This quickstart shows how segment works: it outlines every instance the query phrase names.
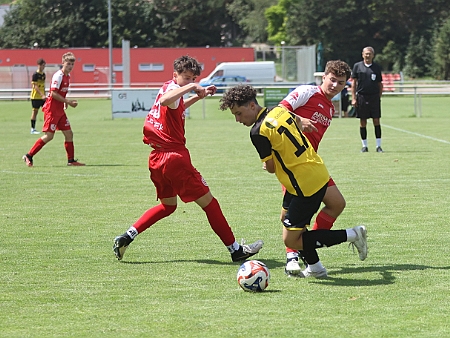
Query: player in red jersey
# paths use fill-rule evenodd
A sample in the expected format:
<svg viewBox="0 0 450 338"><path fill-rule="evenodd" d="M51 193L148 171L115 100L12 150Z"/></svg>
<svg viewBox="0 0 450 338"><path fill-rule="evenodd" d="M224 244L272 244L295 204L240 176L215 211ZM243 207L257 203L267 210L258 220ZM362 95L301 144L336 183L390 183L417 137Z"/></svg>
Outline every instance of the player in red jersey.
<svg viewBox="0 0 450 338"><path fill-rule="evenodd" d="M160 90L154 103L145 120L143 131L144 136L143 141L153 149L150 154L148 163L151 179L156 189L157 197L161 203L147 210L123 235L117 236L114 240L113 250L117 259L121 260L126 249L136 236L144 231L161 219L173 213L177 207L177 196L186 203L195 201L204 211L211 227L228 249L234 262L244 260L257 253L261 249L263 242L259 240L251 244L238 244L230 227L221 210L219 203L212 195L206 182L201 175L192 165L189 151L186 147L185 130L185 109L206 96L215 94L216 86L203 87L194 81L200 75L201 67L198 61L188 56L182 56L174 61L174 68L173 79L165 83ZM184 100L183 96L193 91L197 94Z"/></svg>
<svg viewBox="0 0 450 338"><path fill-rule="evenodd" d="M335 110L331 99L343 90L351 74L351 70L347 63L339 60L327 61L324 74L322 78L323 82L320 86L304 85L298 87L279 103L300 117L301 117L303 130L306 131L305 135L317 153L320 142L331 123ZM331 229L337 217L341 214L345 207L346 203L344 198L331 177L330 178L325 195L323 199L324 206L317 215L312 230L324 229L328 230ZM308 266L301 274L305 276L324 277L327 275L326 270L318 259L317 253L310 253L311 257L302 257ZM299 254L297 250L286 248L287 262L285 270L287 275L299 275L301 271L300 265L298 264ZM288 193L284 200L280 218L282 222L285 217L290 198Z"/></svg>
<svg viewBox="0 0 450 338"><path fill-rule="evenodd" d="M70 123L66 115L65 110L68 106L75 108L79 103L75 100L70 100L66 98L68 92L70 81L70 73L74 67L75 57L73 53L67 52L62 57L62 68L53 75L51 83L50 92L46 101L43 107L44 117L44 122L43 129L44 135L38 139L28 153L22 157L28 167L33 167L33 156L37 154L46 144L52 140L56 131L61 130L65 138L64 144L68 160L67 166L84 166L85 164L81 163L74 159L74 155L73 134Z"/></svg>

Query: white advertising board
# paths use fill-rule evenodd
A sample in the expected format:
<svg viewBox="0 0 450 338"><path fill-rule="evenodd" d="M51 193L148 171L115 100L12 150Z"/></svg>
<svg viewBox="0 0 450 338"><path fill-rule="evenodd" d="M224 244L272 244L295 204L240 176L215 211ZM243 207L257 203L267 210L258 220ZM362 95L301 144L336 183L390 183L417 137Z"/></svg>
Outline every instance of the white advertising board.
<svg viewBox="0 0 450 338"><path fill-rule="evenodd" d="M145 118L156 99L159 89L113 89L111 94L112 102L112 118Z"/></svg>

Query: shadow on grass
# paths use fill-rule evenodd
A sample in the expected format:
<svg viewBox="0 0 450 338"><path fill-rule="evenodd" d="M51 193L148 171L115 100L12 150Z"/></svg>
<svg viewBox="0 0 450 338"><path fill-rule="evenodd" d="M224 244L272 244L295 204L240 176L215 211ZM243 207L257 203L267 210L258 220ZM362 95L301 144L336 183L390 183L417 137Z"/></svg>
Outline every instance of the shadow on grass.
<svg viewBox="0 0 450 338"><path fill-rule="evenodd" d="M353 267L342 267L338 269L330 269L327 279L321 279L307 278L308 282L318 283L326 285L352 287L353 286L367 286L386 285L395 284L397 277L395 276L403 271L447 270L450 270L450 266L442 267L437 267L420 265L400 264L396 264L392 265L372 265ZM227 262L215 260L180 260L172 261L168 260L166 261L120 261L124 264L164 264L177 262L184 263L193 263L217 265L230 265L239 266L242 262ZM363 277L358 279L353 278L337 277L337 275L354 274L359 274L357 273L367 275L367 273L375 273L379 278L364 279ZM285 266L285 262L274 260L262 260L270 269L280 268Z"/></svg>
<svg viewBox="0 0 450 338"><path fill-rule="evenodd" d="M436 270L450 270L450 266L442 267L438 267L408 264L397 264L392 265L373 265L353 267L342 267L338 270L330 271L327 279L314 279L313 281L322 284L338 286L364 286L387 285L396 283L396 278L395 274L401 273L403 271L413 271ZM379 275L379 279L353 279L334 277L335 274L345 274L369 273L374 272Z"/></svg>
<svg viewBox="0 0 450 338"><path fill-rule="evenodd" d="M120 263L125 264L137 264L135 265L144 264L156 264L179 263L194 263L214 265L230 265L239 266L244 262L238 262L213 260L209 260L205 259L199 260L191 259L193 260L178 260L173 261L168 260L160 261L120 261ZM285 262L278 261L274 260L269 260L261 259L261 261L265 263L270 270L272 268L283 267L285 266ZM253 258L256 259L258 258Z"/></svg>
<svg viewBox="0 0 450 338"><path fill-rule="evenodd" d="M85 167L138 167L141 165L131 164L86 164Z"/></svg>

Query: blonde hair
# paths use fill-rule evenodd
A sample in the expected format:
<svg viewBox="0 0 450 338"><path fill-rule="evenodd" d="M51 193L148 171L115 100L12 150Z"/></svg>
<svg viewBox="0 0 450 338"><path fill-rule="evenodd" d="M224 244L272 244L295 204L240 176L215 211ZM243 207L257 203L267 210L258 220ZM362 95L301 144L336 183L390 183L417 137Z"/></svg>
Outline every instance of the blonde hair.
<svg viewBox="0 0 450 338"><path fill-rule="evenodd" d="M75 62L76 59L73 53L72 52L68 52L64 54L63 53L62 59L62 63L69 62Z"/></svg>

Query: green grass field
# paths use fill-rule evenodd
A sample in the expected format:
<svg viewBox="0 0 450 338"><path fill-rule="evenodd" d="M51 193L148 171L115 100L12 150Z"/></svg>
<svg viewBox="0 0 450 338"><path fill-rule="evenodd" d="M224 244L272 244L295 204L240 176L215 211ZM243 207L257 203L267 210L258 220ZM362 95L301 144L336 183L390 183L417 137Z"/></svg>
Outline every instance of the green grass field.
<svg viewBox="0 0 450 338"><path fill-rule="evenodd" d="M376 153L373 126L368 124L369 153L360 154L359 122L353 118L335 119L318 150L347 201L347 207L335 224L337 230L364 224L368 227L369 257L362 263L346 244L318 250L322 261L330 273L327 280L287 278L284 274L285 255L279 218L282 191L275 177L263 171L256 152L249 139L249 129L235 122L231 113L218 111L218 99L207 99L205 120L199 103L191 109L191 117L186 124L187 143L194 164L210 185L238 239L263 239L266 245L256 257L270 267L271 279L268 289L260 294L246 293L239 288L235 279L239 264L232 263L226 249L210 229L203 212L197 205L180 203L176 212L139 236L129 247L123 261L118 262L112 252L112 238L122 233L148 208L156 204L154 187L148 178L147 159L149 150L141 141L142 119L111 119L111 101L80 99L78 108L67 110L74 134L76 156L87 167L67 167L61 132L34 158L35 167L27 168L21 159L39 136L29 134L30 102L0 101L0 213L1 227L0 337L416 337L450 337L449 277L450 155L450 97L422 97L422 118L415 118L412 97L384 97L383 102L383 154ZM42 111L37 126L42 127Z"/></svg>

